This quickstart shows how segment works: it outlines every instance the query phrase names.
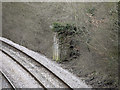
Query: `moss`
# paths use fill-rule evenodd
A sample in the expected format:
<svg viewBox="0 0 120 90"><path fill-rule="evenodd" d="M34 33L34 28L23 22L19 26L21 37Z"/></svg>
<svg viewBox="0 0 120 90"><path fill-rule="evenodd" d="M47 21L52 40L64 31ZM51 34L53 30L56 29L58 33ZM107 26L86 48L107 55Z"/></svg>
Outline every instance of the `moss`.
<svg viewBox="0 0 120 90"><path fill-rule="evenodd" d="M60 59L62 61L69 60L75 58L77 58L79 55L79 50L76 48L78 44L77 41L78 40L73 39L78 33L76 26L73 24L67 24L63 25L59 23L53 23L53 24L52 28L53 32L57 33L57 37L59 40L59 48L61 52L60 53ZM58 61L59 61L59 60L55 60Z"/></svg>
<svg viewBox="0 0 120 90"><path fill-rule="evenodd" d="M95 11L97 11L96 8L91 8L87 10L87 13L90 13L93 17L95 15Z"/></svg>

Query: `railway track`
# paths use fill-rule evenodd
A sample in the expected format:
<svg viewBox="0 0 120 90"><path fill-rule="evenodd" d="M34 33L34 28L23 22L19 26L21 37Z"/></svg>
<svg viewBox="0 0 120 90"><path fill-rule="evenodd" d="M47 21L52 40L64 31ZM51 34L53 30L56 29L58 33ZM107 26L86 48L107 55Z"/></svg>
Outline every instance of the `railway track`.
<svg viewBox="0 0 120 90"><path fill-rule="evenodd" d="M39 83L42 87L46 89L47 88L59 88L61 87L57 85L58 84L54 82L54 86L52 83L53 82L50 82L44 79L49 78L50 74L52 74L52 78L50 79L54 78L55 80L55 78L59 80L57 81L59 85L60 84L64 84L60 86L62 87L65 88L70 88L65 82L61 80L55 75L45 67L41 65L41 64L30 57L24 53L19 50L15 48L14 47L15 51L14 52L10 52L10 50L9 52L10 46L9 49L4 47L2 47L2 52L11 58L13 59L11 60L13 60L25 70ZM40 78L35 75L35 74L36 73L29 70L31 69L27 68L31 66L27 65L29 66L27 67L26 63L27 64L31 63L29 62L27 62L24 64L25 61L23 59L25 58L21 58L14 53L18 53L18 52L22 54L22 55L25 54L27 58L31 59L32 61L31 60L32 63L36 63L39 68L40 66L39 71L42 67L43 68L47 69L42 72L39 73L44 73L44 75L48 73L49 73L49 76L48 77ZM35 65L34 67L36 67ZM43 77L42 75L41 77ZM59 87L56 87L57 86Z"/></svg>
<svg viewBox="0 0 120 90"><path fill-rule="evenodd" d="M26 71L29 73L27 74L29 74L39 83L41 87L46 89L44 85L33 75L35 74L33 74L24 66L13 57L11 56L13 55L11 55L5 51L3 49L2 51L3 53L9 57L19 65Z"/></svg>
<svg viewBox="0 0 120 90"><path fill-rule="evenodd" d="M44 89L49 88L70 88L72 90L72 88L70 87L63 81L48 69L45 67L40 63L34 59L23 52L16 48L4 42L2 44L4 45L2 45L2 49L1 49L3 53L10 57L11 59L12 57L12 61L13 60L18 64L32 76ZM54 85L51 84L50 86L50 82L45 82L44 84L45 79L42 83L43 78L42 80L36 77L36 75L33 75L35 74L31 71L25 66L24 65L21 61L18 61L18 58L20 60L21 59L22 60L24 58L21 58L15 54L17 53L21 53L22 55L26 55L26 57L31 59L33 64L33 62L34 62L46 69L46 72L44 73L48 72L52 74L54 76L52 78L56 79L54 78L58 79L57 82L62 85L60 86L58 86L57 83L54 82ZM11 50L14 49L13 52L9 51L10 50ZM4 46L9 47L7 48L3 47ZM57 86L59 87L56 87Z"/></svg>
<svg viewBox="0 0 120 90"><path fill-rule="evenodd" d="M68 78L67 80L65 76L64 78L64 75L72 75L72 74L67 73L63 71L63 77L59 76L59 74L60 76L62 72L60 72L60 75L56 70L56 72L51 70L51 66L50 68L39 61L35 59L36 58L30 55L31 54L24 52L26 51L21 50L17 47L1 39L0 40L2 41L2 45L1 47L3 48L0 48L4 54L11 58L11 59L19 65L33 77L40 85L41 86L46 90L48 88L69 88L71 90L74 88L91 88L89 87L83 83L82 82L80 83L75 79L77 78L74 78L74 75L73 77L71 76L72 77L71 79L74 79L74 80L71 81L73 82L67 82ZM75 85L73 84L77 84L80 86L76 87L73 87L72 84ZM70 76L68 76L69 80L70 78L69 78ZM40 59L39 56L38 58ZM41 59L43 59L42 57ZM54 66L53 68L55 68Z"/></svg>
<svg viewBox="0 0 120 90"><path fill-rule="evenodd" d="M16 88L43 88L41 84L33 77L35 76L33 76L22 67L10 57L4 53L0 53L3 57L2 59L5 60L1 63L4 64L2 66L2 70L10 79Z"/></svg>
<svg viewBox="0 0 120 90"><path fill-rule="evenodd" d="M2 88L8 88L15 89L15 86L14 85L4 72L0 71L0 73L1 73L3 78L4 78L6 82L4 83L7 83L7 87L2 86L4 87Z"/></svg>

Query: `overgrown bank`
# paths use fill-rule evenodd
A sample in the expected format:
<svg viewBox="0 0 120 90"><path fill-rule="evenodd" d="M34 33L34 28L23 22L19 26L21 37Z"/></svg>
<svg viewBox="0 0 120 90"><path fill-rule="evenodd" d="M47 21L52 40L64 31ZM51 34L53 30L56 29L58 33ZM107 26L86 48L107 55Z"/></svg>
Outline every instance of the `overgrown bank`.
<svg viewBox="0 0 120 90"><path fill-rule="evenodd" d="M117 24L118 20L117 3L3 3L3 36L7 38L12 40L17 43L25 46L31 49L41 53L47 56L47 57L52 58L53 54L52 46L53 44L53 32L51 31L49 26L53 24L53 22L58 22L63 24L64 27L64 23L73 24L73 22L76 29L77 27L77 30L82 30L81 34L73 36L72 35L72 39L70 46L71 50L75 50L75 53L71 52L70 53L72 54L66 54L72 56L72 58L65 57L67 58L63 63L63 67L68 69L75 74L81 77L85 77L87 83L95 87L115 87L117 86L118 74L118 57L117 59L118 53L118 45L117 38L118 40L117 32L118 32L117 28L118 28ZM78 55L76 59L76 56L73 55ZM71 38L67 38L67 39L71 39ZM79 53L77 52L76 51L79 51Z"/></svg>

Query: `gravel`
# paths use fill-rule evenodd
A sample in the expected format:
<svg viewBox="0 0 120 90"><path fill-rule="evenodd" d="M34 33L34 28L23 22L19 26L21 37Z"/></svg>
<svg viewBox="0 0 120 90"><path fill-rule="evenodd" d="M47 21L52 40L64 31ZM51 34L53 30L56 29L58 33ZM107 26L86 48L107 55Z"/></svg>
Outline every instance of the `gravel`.
<svg viewBox="0 0 120 90"><path fill-rule="evenodd" d="M39 82L37 82L32 78L34 77L32 77L21 67L17 64L10 58L4 54L2 53L0 53L1 56L2 54L2 59L0 59L0 62L2 62L2 69L5 74L9 77L12 82L16 87L17 88L43 88L37 83Z"/></svg>

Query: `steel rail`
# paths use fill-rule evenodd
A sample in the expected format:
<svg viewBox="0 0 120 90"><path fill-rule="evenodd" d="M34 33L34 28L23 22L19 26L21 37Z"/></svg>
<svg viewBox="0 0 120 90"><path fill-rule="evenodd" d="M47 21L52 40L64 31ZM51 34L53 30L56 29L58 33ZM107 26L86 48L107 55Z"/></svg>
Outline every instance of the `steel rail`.
<svg viewBox="0 0 120 90"><path fill-rule="evenodd" d="M9 57L19 65L26 71L29 73L27 74L30 74L40 85L44 90L48 90L47 89L35 76L25 67L13 57L5 51L3 49L2 52Z"/></svg>
<svg viewBox="0 0 120 90"><path fill-rule="evenodd" d="M2 75L8 82L12 88L14 90L16 90L16 87L15 86L7 76L3 71L0 71L2 74Z"/></svg>
<svg viewBox="0 0 120 90"><path fill-rule="evenodd" d="M68 90L73 90L73 88L72 88L65 82L60 78L58 78L60 77L55 74L50 70L42 64L36 60L31 56L22 51L15 47L3 41L1 42L4 43L13 48L17 50L30 58L39 64L47 70L56 77L70 89ZM2 49L2 51L12 58L13 60L14 58L9 55L4 51ZM37 81L39 80L35 77L37 80ZM18 60L17 63L19 63ZM24 65L23 68L25 68ZM34 76L33 73L32 76ZM27 71L29 72L28 69ZM43 84L42 86L44 86Z"/></svg>

